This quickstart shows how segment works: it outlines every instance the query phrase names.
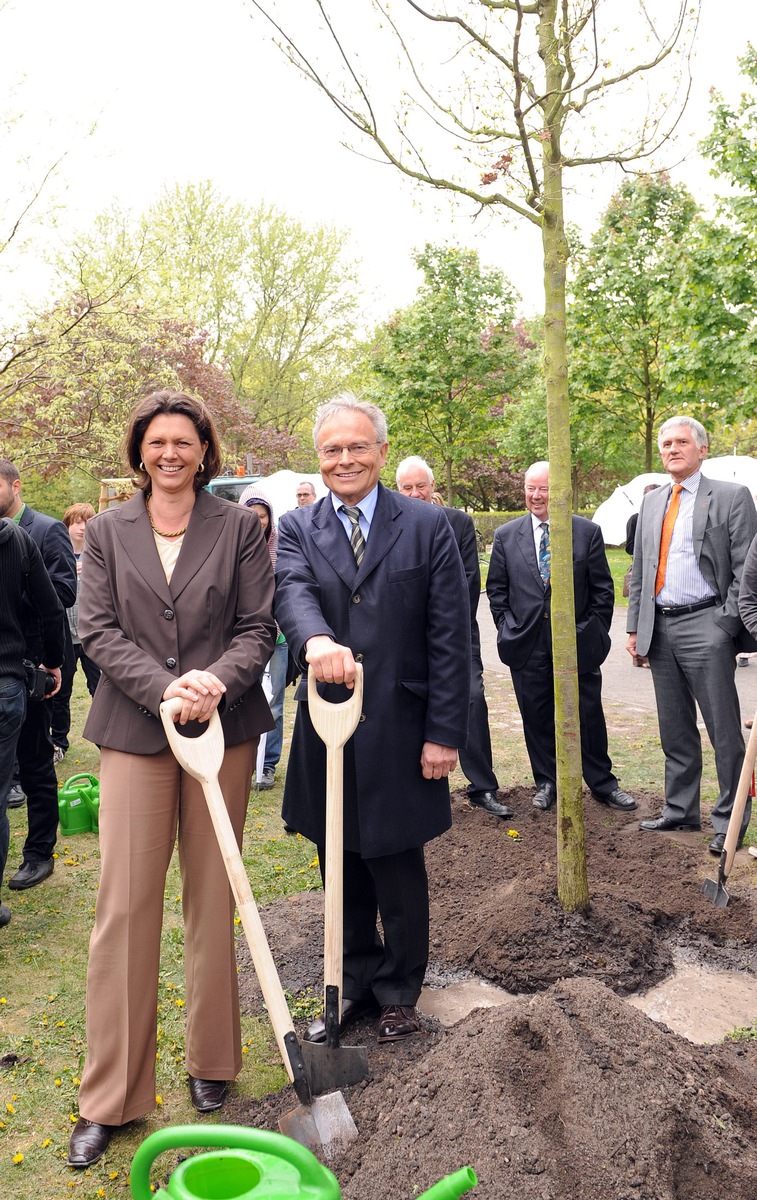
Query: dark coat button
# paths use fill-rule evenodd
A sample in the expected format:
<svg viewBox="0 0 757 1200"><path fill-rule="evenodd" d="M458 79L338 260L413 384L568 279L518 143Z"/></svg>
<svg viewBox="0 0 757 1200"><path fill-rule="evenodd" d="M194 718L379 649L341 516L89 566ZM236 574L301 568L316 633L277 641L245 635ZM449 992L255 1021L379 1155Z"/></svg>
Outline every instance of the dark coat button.
<svg viewBox="0 0 757 1200"><path fill-rule="evenodd" d="M356 662L358 662L362 663L364 657L362 653L359 653L354 656Z"/></svg>
<svg viewBox="0 0 757 1200"><path fill-rule="evenodd" d="M170 657L166 659L165 664L167 668L171 669L175 668L177 664L177 659Z"/></svg>
<svg viewBox="0 0 757 1200"><path fill-rule="evenodd" d="M365 722L366 718L366 717L365 713L361 713L359 720L360 723Z"/></svg>
<svg viewBox="0 0 757 1200"><path fill-rule="evenodd" d="M357 594L352 597L352 600L353 604L357 604L361 603L361 598L360 594Z"/></svg>
<svg viewBox="0 0 757 1200"><path fill-rule="evenodd" d="M166 608L163 613L163 618L170 621L174 619L174 612L170 608Z"/></svg>

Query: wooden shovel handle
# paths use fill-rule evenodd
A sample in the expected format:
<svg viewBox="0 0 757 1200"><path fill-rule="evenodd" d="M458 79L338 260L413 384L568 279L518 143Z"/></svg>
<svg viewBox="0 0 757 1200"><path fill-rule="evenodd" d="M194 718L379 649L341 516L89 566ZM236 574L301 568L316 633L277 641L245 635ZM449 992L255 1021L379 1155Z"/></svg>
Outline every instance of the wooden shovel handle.
<svg viewBox="0 0 757 1200"><path fill-rule="evenodd" d="M318 694L314 673L310 671L308 677L308 708L313 726L327 749L324 904L324 987L333 986L338 989L340 1017L342 1000L343 954L343 747L358 725L362 709L363 679L362 665L357 662L355 684L352 695L346 702L331 704Z"/></svg>
<svg viewBox="0 0 757 1200"><path fill-rule="evenodd" d="M744 813L757 757L757 711L754 716L730 817L724 845L724 852L725 857L722 868L723 875L727 878L732 866L737 847Z"/></svg>
<svg viewBox="0 0 757 1200"><path fill-rule="evenodd" d="M208 729L198 738L187 738L179 734L172 717L182 706L182 700L177 698L161 703L160 714L170 746L180 766L201 783L216 837L276 1039L280 1054L291 1082L294 1077L285 1040L286 1035L295 1031L280 981L244 866L242 858L218 780L218 772L223 759L223 731L217 711L211 715ZM221 755L218 759L218 741L220 736Z"/></svg>

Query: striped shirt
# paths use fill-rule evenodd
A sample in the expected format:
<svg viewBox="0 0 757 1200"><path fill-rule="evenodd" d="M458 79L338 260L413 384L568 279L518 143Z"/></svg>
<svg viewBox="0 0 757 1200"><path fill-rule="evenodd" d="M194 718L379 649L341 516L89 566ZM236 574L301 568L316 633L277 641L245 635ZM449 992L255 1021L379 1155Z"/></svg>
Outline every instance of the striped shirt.
<svg viewBox="0 0 757 1200"><path fill-rule="evenodd" d="M657 605L676 606L692 604L716 596L716 592L701 573L694 550L693 541L693 517L702 472L698 471L681 482L680 506L672 534L664 584L656 599ZM666 506L666 513L672 494L671 486Z"/></svg>

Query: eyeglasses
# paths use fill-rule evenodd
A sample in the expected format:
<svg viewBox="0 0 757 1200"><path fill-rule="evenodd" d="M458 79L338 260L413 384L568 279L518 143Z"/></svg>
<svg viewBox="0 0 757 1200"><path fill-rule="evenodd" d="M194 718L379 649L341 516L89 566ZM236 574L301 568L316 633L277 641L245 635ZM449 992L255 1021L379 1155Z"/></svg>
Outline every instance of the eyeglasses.
<svg viewBox="0 0 757 1200"><path fill-rule="evenodd" d="M304 491L302 492L297 492L296 494L296 498L305 498L309 497L312 493Z"/></svg>
<svg viewBox="0 0 757 1200"><path fill-rule="evenodd" d="M371 442L357 442L342 446L330 445L323 447L317 448L317 452L319 459L329 461L335 461L341 457L346 451L350 457L360 458L370 453L373 447L380 444L378 440Z"/></svg>

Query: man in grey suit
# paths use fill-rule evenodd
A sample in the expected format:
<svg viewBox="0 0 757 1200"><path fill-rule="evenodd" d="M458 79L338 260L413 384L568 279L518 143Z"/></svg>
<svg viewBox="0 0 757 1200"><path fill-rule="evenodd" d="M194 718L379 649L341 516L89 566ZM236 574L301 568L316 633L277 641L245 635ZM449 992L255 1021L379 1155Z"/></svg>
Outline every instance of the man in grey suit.
<svg viewBox="0 0 757 1200"><path fill-rule="evenodd" d="M665 803L661 817L640 822L644 831L699 830L702 759L696 709L698 702L714 750L720 793L711 815L715 835L708 848L715 854L721 854L744 755L735 672L736 639L745 634L738 610L738 597L743 564L757 529L757 510L746 486L708 479L700 470L709 446L704 426L690 417L676 416L665 422L658 434L659 451L672 483L644 496L637 526L627 622L627 649L636 665L650 665L654 681L661 743L665 756ZM743 837L751 812L747 803L741 833Z"/></svg>

